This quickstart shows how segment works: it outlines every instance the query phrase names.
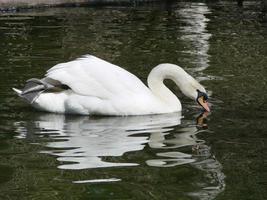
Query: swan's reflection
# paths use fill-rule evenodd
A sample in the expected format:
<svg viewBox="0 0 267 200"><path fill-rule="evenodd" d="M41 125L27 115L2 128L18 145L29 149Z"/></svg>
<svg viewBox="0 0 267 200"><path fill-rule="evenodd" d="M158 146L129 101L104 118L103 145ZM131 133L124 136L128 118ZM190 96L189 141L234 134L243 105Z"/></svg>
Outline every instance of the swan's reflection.
<svg viewBox="0 0 267 200"><path fill-rule="evenodd" d="M31 130L35 129L34 135L48 136L54 140L45 145L51 149L41 152L57 156L58 161L66 163L58 167L62 169L79 169L124 166L130 166L139 165L136 163L123 163L107 162L101 158L111 156L113 157L120 156L127 152L142 150L147 142L152 147L165 146L164 140L159 139L173 130L176 125L180 124L181 115L176 113L174 114L143 116L127 117L116 117L94 118L79 116L69 116L50 114L41 114L32 125L28 123L23 126L18 126L19 137L33 137L33 133ZM152 136L149 138L149 133Z"/></svg>
<svg viewBox="0 0 267 200"><path fill-rule="evenodd" d="M206 174L207 179L211 179L210 182L200 180L199 185L203 186L201 190L188 194L191 196L199 196L201 200L207 197L214 197L224 189L224 176L221 170L221 164L210 154L210 147L206 145L204 141L197 138L197 133L207 129L207 125L206 121L207 113L202 113L196 120L196 124L185 120L181 123L181 114L173 114L145 116L125 117L92 118L81 116L68 116L52 114L41 114L32 122L19 122L16 124L19 137L29 139L47 137L53 140L45 144L48 150L41 152L57 156L58 161L63 162L58 168L65 169L80 169L125 166L135 166L141 163L131 162L118 162L114 161L113 157L120 157L127 152L143 150L146 145L158 151L154 158L145 160L148 166L159 167L171 167L188 163L195 168L202 171Z"/></svg>
<svg viewBox="0 0 267 200"><path fill-rule="evenodd" d="M17 124L19 135L18 137L25 138L33 138L37 136L42 137L48 137L53 140L45 145L49 149L41 152L57 156L57 160L63 162L58 168L65 169L79 169L122 166L134 166L139 164L134 162L127 163L123 162L113 162L104 160L104 158L111 157L117 157L121 156L127 152L143 150L147 143L150 148L159 149L160 152L156 154L156 159L150 159L146 161L147 165L159 167L169 167L189 163L196 161L194 154L198 154L194 149L199 149L199 147L204 145L205 141L197 139L196 134L201 131L201 127L205 125L205 121L206 115L202 114L197 118L197 126L191 122L184 126L178 127L181 123L181 116L178 112L173 114L126 117L116 117L92 118L81 116L68 116L52 114L42 114L36 117L36 120L31 123L27 122L26 124L20 123ZM177 150L184 147L192 148L194 153L183 153Z"/></svg>

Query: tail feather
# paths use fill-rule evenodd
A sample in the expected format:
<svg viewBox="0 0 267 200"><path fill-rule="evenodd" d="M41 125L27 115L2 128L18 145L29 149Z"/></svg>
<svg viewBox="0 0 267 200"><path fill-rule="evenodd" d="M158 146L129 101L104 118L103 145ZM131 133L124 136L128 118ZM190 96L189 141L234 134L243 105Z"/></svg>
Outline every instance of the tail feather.
<svg viewBox="0 0 267 200"><path fill-rule="evenodd" d="M48 78L40 79L33 78L28 80L27 80L25 85L23 89L20 90L16 88L12 88L17 94L17 95L21 97L29 103L32 104L38 98L41 93L46 92L57 92L70 89L67 85L64 85L62 84L58 81Z"/></svg>
<svg viewBox="0 0 267 200"><path fill-rule="evenodd" d="M21 94L24 95L28 93L39 91L47 89L45 86L46 85L34 85L36 86L32 86L28 88L26 88L24 89Z"/></svg>
<svg viewBox="0 0 267 200"><path fill-rule="evenodd" d="M27 102L31 104L35 101L40 94L45 91L47 87L46 88L44 84L42 84L42 82L37 79L34 79L27 81L23 89L20 90L16 88L12 88L18 95L19 96L23 98Z"/></svg>

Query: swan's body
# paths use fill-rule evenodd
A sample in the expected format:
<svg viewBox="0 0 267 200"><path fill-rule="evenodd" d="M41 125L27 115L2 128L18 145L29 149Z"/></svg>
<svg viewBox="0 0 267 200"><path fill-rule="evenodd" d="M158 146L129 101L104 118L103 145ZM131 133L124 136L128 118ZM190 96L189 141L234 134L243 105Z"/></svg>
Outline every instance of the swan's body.
<svg viewBox="0 0 267 200"><path fill-rule="evenodd" d="M180 101L163 83L163 79L171 79L177 84L185 95L193 99L197 99L198 95L197 90L201 91L205 93L205 89L193 78L177 65L169 64L163 64L159 65L152 70L148 77L148 87L142 83L142 81L132 74L121 68L96 57L90 55L70 62L59 64L51 68L47 73L45 78L40 81L41 85L38 84L38 88L34 87L26 90L22 90L14 89L20 96L26 98L25 95L31 95L30 103L37 109L57 113L67 113L89 115L139 115L154 114L178 112L182 109ZM61 88L59 91L52 88Z"/></svg>

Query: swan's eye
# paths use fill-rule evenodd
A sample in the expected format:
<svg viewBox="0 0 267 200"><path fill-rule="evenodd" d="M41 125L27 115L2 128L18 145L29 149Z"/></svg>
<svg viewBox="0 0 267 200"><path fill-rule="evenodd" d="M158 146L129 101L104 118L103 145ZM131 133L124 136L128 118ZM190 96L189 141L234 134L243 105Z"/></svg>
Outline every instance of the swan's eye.
<svg viewBox="0 0 267 200"><path fill-rule="evenodd" d="M208 96L205 92L201 92L201 91L197 89L197 94L198 92L197 99L200 99L198 98L203 97L203 100L207 101L208 100Z"/></svg>
<svg viewBox="0 0 267 200"><path fill-rule="evenodd" d="M203 96L205 101L208 100L208 97L206 93L203 93Z"/></svg>

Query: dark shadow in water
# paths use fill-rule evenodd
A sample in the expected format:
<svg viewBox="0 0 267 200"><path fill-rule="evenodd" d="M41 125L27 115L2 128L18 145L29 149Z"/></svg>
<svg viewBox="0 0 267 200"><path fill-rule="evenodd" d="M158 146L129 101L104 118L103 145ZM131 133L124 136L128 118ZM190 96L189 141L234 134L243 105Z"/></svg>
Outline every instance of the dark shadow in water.
<svg viewBox="0 0 267 200"><path fill-rule="evenodd" d="M144 162L150 167L173 167L188 164L201 171L204 172L206 178L210 180L208 185L205 180L200 180L195 184L203 185L202 189L188 194L190 196L199 197L199 199L211 199L224 190L224 175L221 170L222 166L210 152L210 148L204 141L197 138L197 134L203 131L207 131L207 113L203 113L196 118L196 124L181 124L181 117L180 113L175 113L171 114L127 117L107 117L101 118L78 116L68 116L52 114L40 114L31 122L17 122L16 125L19 138L32 140L34 138L47 149L39 152L55 156L61 163L58 168L66 170L77 170L97 168L137 166L141 164L136 161L128 162L116 162L107 160L108 157L121 157L128 152L145 151L144 147L151 148L155 153L154 158L149 158ZM109 182L122 180L120 179L111 178L109 179L79 180L72 181L76 183ZM51 139L46 143L42 142L43 137Z"/></svg>

